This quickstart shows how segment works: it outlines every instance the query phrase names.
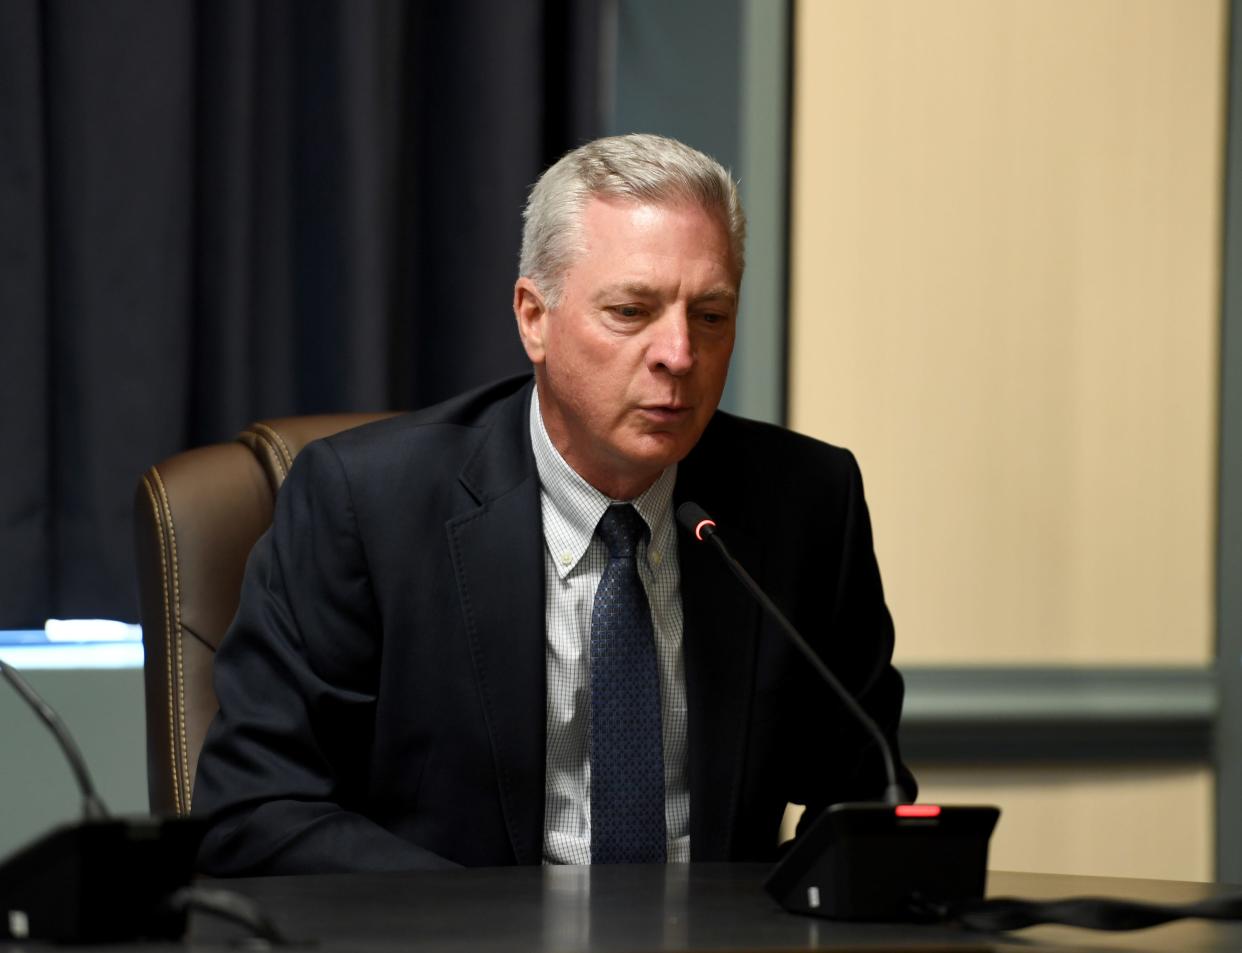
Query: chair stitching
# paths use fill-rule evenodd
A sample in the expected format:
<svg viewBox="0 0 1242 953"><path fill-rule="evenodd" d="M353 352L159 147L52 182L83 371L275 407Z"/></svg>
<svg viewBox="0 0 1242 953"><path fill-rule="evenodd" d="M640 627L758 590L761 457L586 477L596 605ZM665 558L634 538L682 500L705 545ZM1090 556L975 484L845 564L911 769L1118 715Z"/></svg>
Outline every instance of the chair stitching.
<svg viewBox="0 0 1242 953"><path fill-rule="evenodd" d="M185 715L186 709L184 665L184 645L179 566L179 555L174 524L169 497L165 489L163 496L165 503L170 537L175 601L175 626L173 630L175 639L178 731L178 747L181 771L182 802L187 814L191 803L192 780L189 769L188 745Z"/></svg>
<svg viewBox="0 0 1242 953"><path fill-rule="evenodd" d="M282 460L282 481L293 464L293 456L282 436L271 427L260 422L252 425L254 429L261 432L276 446Z"/></svg>
<svg viewBox="0 0 1242 953"><path fill-rule="evenodd" d="M169 533L173 572L175 625L173 632L176 650L178 738L181 774L181 783L185 796L185 802L187 809L191 799L191 781L189 777L188 746L186 736L184 683L183 646L181 630L181 614L179 564L175 528L167 494L157 469L153 469L154 476L160 484Z"/></svg>
<svg viewBox="0 0 1242 953"><path fill-rule="evenodd" d="M188 768L185 756L184 695L181 635L181 610L178 549L168 493L157 468L152 468L152 473L159 487L167 535L168 550L172 569L173 598L169 602L173 616L168 629L169 638L168 657L170 696L170 719L176 714L176 722L169 728L173 738L173 772L177 813L188 812L189 797L185 787Z"/></svg>
<svg viewBox="0 0 1242 953"><path fill-rule="evenodd" d="M168 563L165 542L164 512L151 481L151 476L155 471L154 466L143 478L143 485L147 492L155 520L160 564L160 577L162 592L162 605L164 620L163 633L165 645L165 669L168 698L167 706L169 758L169 766L172 777L172 790L175 812L181 814L181 799L177 773L176 734L174 722L174 702L175 692L171 654L169 647L171 628L170 612Z"/></svg>
<svg viewBox="0 0 1242 953"><path fill-rule="evenodd" d="M273 489L274 494L278 490L287 474L286 467L279 448L268 436L258 433L256 429L259 425L255 424L240 434L237 439L250 449L258 459L266 477L269 469L268 461L277 474L268 481L274 484Z"/></svg>

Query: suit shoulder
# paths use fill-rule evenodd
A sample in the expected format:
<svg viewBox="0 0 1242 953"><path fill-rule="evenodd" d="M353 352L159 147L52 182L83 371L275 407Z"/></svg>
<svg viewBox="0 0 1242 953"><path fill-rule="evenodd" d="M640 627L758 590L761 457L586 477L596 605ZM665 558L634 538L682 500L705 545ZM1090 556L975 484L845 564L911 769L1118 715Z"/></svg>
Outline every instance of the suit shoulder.
<svg viewBox="0 0 1242 953"><path fill-rule="evenodd" d="M531 379L529 374L492 383L430 406L353 428L324 439L340 455L348 457L359 453L369 455L384 448L407 442L428 442L440 446L455 440L469 439L470 433L490 426L507 411L516 412L515 404L525 405Z"/></svg>
<svg viewBox="0 0 1242 953"><path fill-rule="evenodd" d="M351 481L391 474L393 479L434 479L438 475L455 475L466 458L475 451L483 434L497 424L506 425L520 420L528 405L531 376L525 375L493 383L426 408L362 425L307 444L295 464L305 456L308 462L332 456Z"/></svg>
<svg viewBox="0 0 1242 953"><path fill-rule="evenodd" d="M856 458L848 449L772 424L717 411L699 446L711 463L760 472L784 465L845 476L857 470Z"/></svg>
<svg viewBox="0 0 1242 953"><path fill-rule="evenodd" d="M719 519L736 524L742 530L759 539L770 533L773 525L782 527L787 539L794 535L812 536L830 525L838 535L851 514L865 506L861 473L854 456L849 450L779 426L717 412L699 444L678 467L678 494L680 500L694 500Z"/></svg>

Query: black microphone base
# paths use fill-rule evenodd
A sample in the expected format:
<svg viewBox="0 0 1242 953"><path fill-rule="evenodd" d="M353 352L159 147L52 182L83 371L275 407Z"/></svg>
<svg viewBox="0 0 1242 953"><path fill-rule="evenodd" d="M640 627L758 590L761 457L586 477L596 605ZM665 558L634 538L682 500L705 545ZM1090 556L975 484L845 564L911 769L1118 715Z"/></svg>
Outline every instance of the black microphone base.
<svg viewBox="0 0 1242 953"><path fill-rule="evenodd" d="M170 894L189 882L203 828L199 818L105 818L59 827L6 858L0 866L0 939L70 942L111 942L145 938L178 939L185 933L186 913L172 910L166 902Z"/></svg>
<svg viewBox="0 0 1242 953"><path fill-rule="evenodd" d="M985 891L988 843L1000 813L996 807L974 806L887 805L868 803L831 805L798 839L770 873L763 887L787 911L833 919L896 922L933 919L964 901L981 899Z"/></svg>

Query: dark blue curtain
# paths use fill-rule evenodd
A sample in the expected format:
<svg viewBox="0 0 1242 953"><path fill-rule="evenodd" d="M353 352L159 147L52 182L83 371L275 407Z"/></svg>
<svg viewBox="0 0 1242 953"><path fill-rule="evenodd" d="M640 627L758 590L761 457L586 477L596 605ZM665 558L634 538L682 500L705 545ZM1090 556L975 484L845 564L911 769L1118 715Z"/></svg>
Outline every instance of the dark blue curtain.
<svg viewBox="0 0 1242 953"><path fill-rule="evenodd" d="M597 132L597 15L593 0L282 0L0 0L0 575L0 628L40 626L47 616L136 618L131 549L131 494L141 470L184 447L226 439L252 419L290 413L416 407L525 366L509 310L525 191L548 161Z"/></svg>

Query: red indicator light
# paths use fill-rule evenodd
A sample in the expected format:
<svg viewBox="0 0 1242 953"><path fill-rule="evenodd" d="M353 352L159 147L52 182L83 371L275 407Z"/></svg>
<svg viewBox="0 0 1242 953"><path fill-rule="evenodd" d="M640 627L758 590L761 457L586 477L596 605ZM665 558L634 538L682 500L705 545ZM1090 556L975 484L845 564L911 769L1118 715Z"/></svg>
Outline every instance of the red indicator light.
<svg viewBox="0 0 1242 953"><path fill-rule="evenodd" d="M941 811L941 807L937 805L923 804L904 804L895 807L895 813L898 818L928 818L940 816Z"/></svg>

